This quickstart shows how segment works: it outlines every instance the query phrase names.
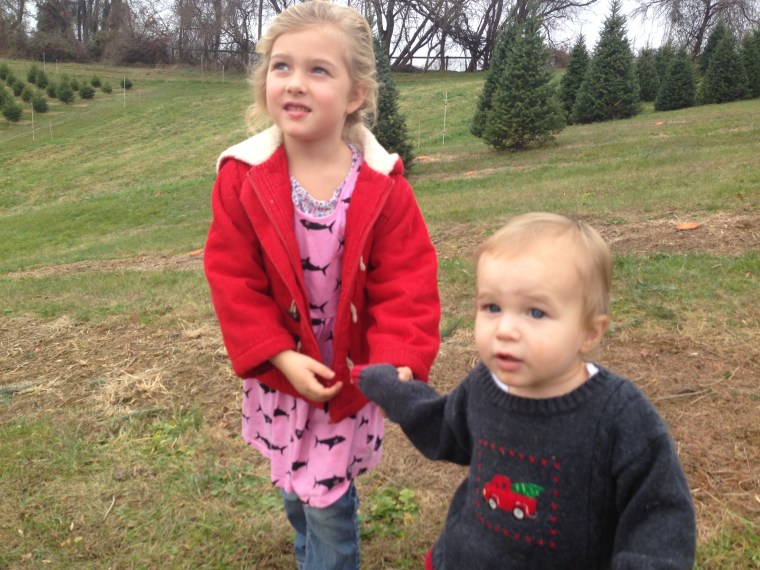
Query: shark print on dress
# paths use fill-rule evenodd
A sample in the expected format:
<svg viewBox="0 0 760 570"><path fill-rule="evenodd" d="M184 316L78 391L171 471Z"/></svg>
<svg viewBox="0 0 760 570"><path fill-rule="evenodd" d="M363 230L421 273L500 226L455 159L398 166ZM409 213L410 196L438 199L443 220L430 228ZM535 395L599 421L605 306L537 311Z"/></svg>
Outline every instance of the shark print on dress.
<svg viewBox="0 0 760 570"><path fill-rule="evenodd" d="M275 408L273 415L273 417L277 418L278 417L289 417L289 414L285 411L279 408Z"/></svg>
<svg viewBox="0 0 760 570"><path fill-rule="evenodd" d="M333 229L332 229L335 224L335 221L328 225L310 221L302 219L300 222L306 230L320 231L325 230L329 230L330 233L333 233Z"/></svg>
<svg viewBox="0 0 760 570"><path fill-rule="evenodd" d="M320 444L328 446L330 450L336 445L338 445L347 439L343 436L338 435L333 437L322 440L315 436L315 447Z"/></svg>
<svg viewBox="0 0 760 570"><path fill-rule="evenodd" d="M325 487L330 490L338 484L343 482L347 479L345 477L335 476L335 475L329 478L320 480L315 480L314 486L320 485Z"/></svg>
<svg viewBox="0 0 760 570"><path fill-rule="evenodd" d="M307 419L306 423L303 429L296 429L295 431L296 437L300 440L302 439L305 432L309 430L309 420ZM295 410L295 405L294 408Z"/></svg>
<svg viewBox="0 0 760 570"><path fill-rule="evenodd" d="M332 424L327 413L329 406L313 406L304 400L275 391L252 378L243 381L242 413L250 420L241 422L244 441L270 460L271 479L280 488L289 493L295 493L304 504L314 507L327 507L344 494L353 478L372 469L381 459L384 422L376 406L369 403L352 417ZM295 301L283 308L294 320L309 319L324 362L329 366L333 359L333 332L342 287L341 276L346 223L351 197L354 191L362 155L352 148L352 167L346 178L331 200L322 202L314 199L296 180L292 180L293 225L302 263L304 284L307 292L308 314L301 314Z"/></svg>
<svg viewBox="0 0 760 570"><path fill-rule="evenodd" d="M327 269L329 269L330 264L321 267L311 262L310 257L306 257L305 259L302 259L302 267L305 271L316 272L322 272L326 276Z"/></svg>

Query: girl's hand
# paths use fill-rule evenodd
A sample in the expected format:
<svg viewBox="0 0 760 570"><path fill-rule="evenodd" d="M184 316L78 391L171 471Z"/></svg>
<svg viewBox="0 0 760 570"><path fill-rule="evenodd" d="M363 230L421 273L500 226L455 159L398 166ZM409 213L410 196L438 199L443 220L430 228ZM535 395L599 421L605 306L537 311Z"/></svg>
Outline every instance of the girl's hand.
<svg viewBox="0 0 760 570"><path fill-rule="evenodd" d="M286 350L271 358L270 362L284 374L299 394L313 401L320 402L326 402L335 397L342 387L342 382L338 382L329 388L325 386L318 380L318 376L329 380L335 376L335 372L322 363L308 356L292 350Z"/></svg>

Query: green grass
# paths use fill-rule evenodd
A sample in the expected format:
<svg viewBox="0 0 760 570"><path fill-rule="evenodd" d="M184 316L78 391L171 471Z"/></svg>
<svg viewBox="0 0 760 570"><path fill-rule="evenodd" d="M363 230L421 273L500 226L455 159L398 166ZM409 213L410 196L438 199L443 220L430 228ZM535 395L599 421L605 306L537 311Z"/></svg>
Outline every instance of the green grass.
<svg viewBox="0 0 760 570"><path fill-rule="evenodd" d="M0 316L48 322L61 318L103 327L126 321L153 331L177 328L179 322L215 324L200 267L151 267L150 259L180 258L203 246L210 217L210 195L217 153L246 136L242 118L250 93L243 77L190 70L128 69L60 64L57 72L84 79L96 75L112 84L115 92L65 106L53 103L48 114L35 116L34 135L29 113L17 125L0 120ZM0 514L0 567L105 568L109 567L284 568L291 566L290 533L263 464L236 438L222 438L211 419L222 413L188 395L181 406L138 409L113 415L89 404L55 405L54 413L31 409L0 419L0 470L4 505ZM758 100L665 113L646 112L628 121L568 127L544 150L500 155L469 135L469 124L483 74L432 74L397 75L401 104L419 160L408 173L433 236L452 249L440 262L441 291L447 308L441 327L444 337L471 325L474 278L470 256L474 245L513 214L538 209L583 216L606 228L683 214L696 218L722 212L754 213L760 205L760 171L757 167L760 113ZM726 330L752 347L757 338L758 251L731 255L707 252L627 254L616 256L612 336L630 330L680 330L698 326ZM415 568L428 541L419 539L420 499L413 472L391 482L370 476L363 497L362 530L371 560L393 568ZM700 544L698 568L744 568L743 561L760 561L757 527L738 517L725 531ZM36 377L0 391L0 414L23 392L51 379ZM461 226L469 242L460 246L446 231ZM124 74L135 84L126 95L116 87ZM47 354L21 354L20 363L39 363ZM46 267L80 263L74 270L33 272ZM9 61L20 78L32 62ZM100 381L95 373L87 390L93 398ZM55 66L48 62L47 75L55 81ZM145 268L129 261L146 258Z"/></svg>

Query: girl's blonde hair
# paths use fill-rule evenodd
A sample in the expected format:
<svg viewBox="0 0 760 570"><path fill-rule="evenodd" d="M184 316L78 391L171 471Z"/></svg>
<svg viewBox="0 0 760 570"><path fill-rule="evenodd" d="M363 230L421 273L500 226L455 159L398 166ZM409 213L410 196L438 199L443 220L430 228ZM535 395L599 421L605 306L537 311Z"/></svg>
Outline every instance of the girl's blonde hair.
<svg viewBox="0 0 760 570"><path fill-rule="evenodd" d="M540 212L526 214L516 217L486 240L480 247L477 256L478 260L485 252L495 256L523 251L533 245L550 241L564 253L573 259L578 270L583 297L584 316L589 324L595 316L609 315L609 297L612 275L612 255L609 247L597 231L584 222L572 220L560 215Z"/></svg>
<svg viewBox="0 0 760 570"><path fill-rule="evenodd" d="M342 33L346 42L345 56L347 66L353 87L363 85L367 87L367 95L361 107L347 117L344 129L344 139L349 140L353 139L350 135L352 129L363 122L365 116L374 117L377 109L378 85L376 79L376 68L372 32L366 19L358 12L352 8L336 5L324 0L312 0L304 3L297 4L280 13L256 45L256 51L260 58L253 69L249 81L253 86L255 101L249 108L246 117L246 122L251 133L260 130L268 123L269 116L266 104L266 78L274 42L283 33L297 31L313 26L330 26Z"/></svg>

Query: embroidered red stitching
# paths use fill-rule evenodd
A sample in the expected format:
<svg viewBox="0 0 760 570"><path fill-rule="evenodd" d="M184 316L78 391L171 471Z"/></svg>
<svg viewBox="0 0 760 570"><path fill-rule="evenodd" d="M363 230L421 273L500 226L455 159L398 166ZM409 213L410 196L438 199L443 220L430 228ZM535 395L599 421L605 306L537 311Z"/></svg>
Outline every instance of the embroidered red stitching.
<svg viewBox="0 0 760 570"><path fill-rule="evenodd" d="M478 461L475 467L474 477L479 486L485 478L481 475L483 450L492 451L508 457L522 461L527 461L531 464L555 471L551 478L553 487L548 491L553 500L548 504L552 512L546 519L549 524L549 537L543 537L510 531L490 522L479 511L475 515L481 524L491 531L518 541L522 540L526 543L542 547L556 548L558 532L556 525L558 521L557 513L560 508L556 500L560 493L557 487L560 481L559 471L562 464L554 458L541 458L513 449L509 449L484 439L480 439L475 442L481 448L476 451ZM476 511L485 508L485 504L481 499L482 495L479 490L474 502Z"/></svg>

